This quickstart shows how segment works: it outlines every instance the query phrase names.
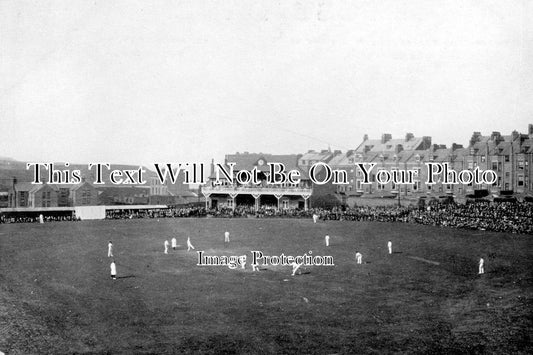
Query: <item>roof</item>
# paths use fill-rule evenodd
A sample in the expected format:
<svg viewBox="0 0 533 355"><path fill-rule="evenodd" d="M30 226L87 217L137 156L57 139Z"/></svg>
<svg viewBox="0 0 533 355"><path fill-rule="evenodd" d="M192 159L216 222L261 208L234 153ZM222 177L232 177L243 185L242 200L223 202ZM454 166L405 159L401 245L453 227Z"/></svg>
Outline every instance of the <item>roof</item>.
<svg viewBox="0 0 533 355"><path fill-rule="evenodd" d="M65 188L70 190L73 191L77 190L83 186L88 184L89 186L94 187L95 187L94 185L86 181L85 181L83 182L82 182L74 184L54 184L53 186L57 187L59 189L65 189Z"/></svg>
<svg viewBox="0 0 533 355"><path fill-rule="evenodd" d="M446 162L450 160L450 156L452 152L451 149L438 149L434 151L432 156L434 161L437 162Z"/></svg>
<svg viewBox="0 0 533 355"><path fill-rule="evenodd" d="M403 148L403 150L414 150L419 149L423 142L423 137L413 137L407 141L404 139L391 139L382 144L382 139L369 139L364 141L356 148L356 152L363 152L365 149L365 147L369 147L369 151L376 152L394 152L397 145L401 145Z"/></svg>
<svg viewBox="0 0 533 355"><path fill-rule="evenodd" d="M335 156L331 159L328 163L332 168L344 166L348 166L352 165L356 162L358 162L355 155L353 151L347 151L349 152L342 153ZM362 155L360 159L361 161L362 159Z"/></svg>
<svg viewBox="0 0 533 355"><path fill-rule="evenodd" d="M242 154L236 153L238 154L226 155L225 160L225 164L231 163L235 163L234 171L245 170L251 170L255 167L262 171L269 171L268 163L279 163L283 164L286 170L298 169L298 161L299 155L277 155L257 153L246 153Z"/></svg>
<svg viewBox="0 0 533 355"><path fill-rule="evenodd" d="M149 187L135 186L122 187L120 186L101 186L101 185L95 188L103 194L108 196L125 197L129 196L133 197L139 194L149 194L150 189Z"/></svg>
<svg viewBox="0 0 533 355"><path fill-rule="evenodd" d="M54 189L53 185L45 184L34 184L27 182L24 182L20 183L16 183L15 186L16 191L22 191L35 192L39 190L44 187L48 186Z"/></svg>
<svg viewBox="0 0 533 355"><path fill-rule="evenodd" d="M301 161L325 161L329 159L334 153L328 150L324 150L320 152L317 152L313 150L311 150L301 156L298 160Z"/></svg>
<svg viewBox="0 0 533 355"><path fill-rule="evenodd" d="M270 170L269 163L278 163L283 164L286 172L290 170L299 170L301 178L308 179L308 172L298 166L298 159L302 156L297 154L285 155L278 155L258 153L245 153L241 154L237 153L237 154L226 155L224 164L229 172L228 163L235 163L234 172L245 170L250 171L257 167L258 171L266 172ZM215 178L214 171L210 176L210 178Z"/></svg>

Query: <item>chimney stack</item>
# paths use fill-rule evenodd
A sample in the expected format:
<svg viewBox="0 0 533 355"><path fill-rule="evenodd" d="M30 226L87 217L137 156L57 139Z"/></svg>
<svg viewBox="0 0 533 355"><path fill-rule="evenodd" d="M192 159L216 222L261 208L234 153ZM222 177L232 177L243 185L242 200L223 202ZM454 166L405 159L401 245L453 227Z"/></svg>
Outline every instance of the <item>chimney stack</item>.
<svg viewBox="0 0 533 355"><path fill-rule="evenodd" d="M470 146L472 146L476 143L480 141L481 137L481 133L479 132L473 132L473 134L470 140Z"/></svg>
<svg viewBox="0 0 533 355"><path fill-rule="evenodd" d="M431 146L432 139L431 136L423 136L422 141L422 145L420 149L421 150L426 150L430 148Z"/></svg>
<svg viewBox="0 0 533 355"><path fill-rule="evenodd" d="M381 139L381 143L383 144L391 140L392 139L392 135L387 133L383 133Z"/></svg>
<svg viewBox="0 0 533 355"><path fill-rule="evenodd" d="M455 143L453 143L452 146L452 151L457 151L455 150L459 149L463 148L463 145Z"/></svg>

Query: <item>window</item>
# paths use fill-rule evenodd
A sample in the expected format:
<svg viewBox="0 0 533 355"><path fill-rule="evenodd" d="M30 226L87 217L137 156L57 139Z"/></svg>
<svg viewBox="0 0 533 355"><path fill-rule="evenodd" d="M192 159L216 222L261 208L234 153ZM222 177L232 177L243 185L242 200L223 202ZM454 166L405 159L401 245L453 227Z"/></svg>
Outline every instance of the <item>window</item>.
<svg viewBox="0 0 533 355"><path fill-rule="evenodd" d="M285 199L286 200L282 200L282 205L283 209L288 209L289 207L289 200Z"/></svg>
<svg viewBox="0 0 533 355"><path fill-rule="evenodd" d="M474 166L473 162L468 162L468 169L473 169L473 165Z"/></svg>
<svg viewBox="0 0 533 355"><path fill-rule="evenodd" d="M82 201L81 202L82 205L89 205L91 202L91 191L88 189L84 189L83 191L82 189L81 197Z"/></svg>
<svg viewBox="0 0 533 355"><path fill-rule="evenodd" d="M523 187L524 185L524 176L522 175L518 175L518 187Z"/></svg>
<svg viewBox="0 0 533 355"><path fill-rule="evenodd" d="M385 186L384 184L380 184L380 182L377 186L377 189L380 190L384 190Z"/></svg>
<svg viewBox="0 0 533 355"><path fill-rule="evenodd" d="M492 165L491 170L496 171L498 170L498 163L496 162L492 162Z"/></svg>
<svg viewBox="0 0 533 355"><path fill-rule="evenodd" d="M232 198L228 198L227 201L227 207L232 208L233 208L233 200Z"/></svg>
<svg viewBox="0 0 533 355"><path fill-rule="evenodd" d="M504 160L505 158L505 162L509 162L510 160L509 159L509 155L505 155Z"/></svg>
<svg viewBox="0 0 533 355"><path fill-rule="evenodd" d="M522 170L523 172L524 168L524 161L518 161L518 170Z"/></svg>
<svg viewBox="0 0 533 355"><path fill-rule="evenodd" d="M418 191L420 188L420 181L414 181L413 188L414 191Z"/></svg>
<svg viewBox="0 0 533 355"><path fill-rule="evenodd" d="M51 196L51 192L49 191L42 191L41 195L42 197L41 206L44 207L49 207L51 206L51 202L50 200Z"/></svg>

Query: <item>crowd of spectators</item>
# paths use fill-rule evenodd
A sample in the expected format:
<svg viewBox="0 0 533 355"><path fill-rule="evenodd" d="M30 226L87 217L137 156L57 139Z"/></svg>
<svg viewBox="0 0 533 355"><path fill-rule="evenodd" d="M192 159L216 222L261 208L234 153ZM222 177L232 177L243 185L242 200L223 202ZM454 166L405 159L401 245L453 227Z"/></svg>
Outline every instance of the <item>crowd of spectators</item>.
<svg viewBox="0 0 533 355"><path fill-rule="evenodd" d="M0 223L37 223L41 221L39 215L16 215L18 216L12 215L6 215L0 214ZM43 215L43 222L48 222L69 221L78 221L79 219L74 215L68 214L70 215Z"/></svg>
<svg viewBox="0 0 533 355"><path fill-rule="evenodd" d="M171 207L163 209L162 208L154 209L130 210L126 209L106 210L106 219L127 219L150 218L174 218L197 217L206 217L206 212L205 208L195 207L183 207L181 208Z"/></svg>
<svg viewBox="0 0 533 355"><path fill-rule="evenodd" d="M411 211L408 216L407 222L428 225L484 230L488 230L501 232L524 233L533 234L533 203L505 202L472 202L462 205L457 204L441 205L435 205L428 209Z"/></svg>
<svg viewBox="0 0 533 355"><path fill-rule="evenodd" d="M135 210L119 209L106 211L106 219L168 218L199 217L222 218L311 218L314 214L324 221L332 220L398 222L449 227L496 231L501 232L522 233L533 234L533 203L527 202L468 202L464 204L433 204L422 208L410 206L404 207L381 206L377 207L356 207L352 208L336 207L328 209L321 208L301 209L277 209L272 206L262 207L256 211L252 206L239 206L234 209L229 208L209 209L202 207L172 207L164 209L155 209ZM26 216L0 216L0 222L5 223L38 222L40 217ZM75 216L45 216L44 221L50 221L77 220Z"/></svg>

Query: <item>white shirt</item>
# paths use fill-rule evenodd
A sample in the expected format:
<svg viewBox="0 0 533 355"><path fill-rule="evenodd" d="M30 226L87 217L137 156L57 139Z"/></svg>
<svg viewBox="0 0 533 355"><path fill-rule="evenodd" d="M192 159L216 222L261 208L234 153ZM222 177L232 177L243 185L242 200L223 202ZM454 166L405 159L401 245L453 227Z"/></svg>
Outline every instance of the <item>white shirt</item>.
<svg viewBox="0 0 533 355"><path fill-rule="evenodd" d="M114 262L113 261L110 265L111 273L111 275L116 275L116 266Z"/></svg>
<svg viewBox="0 0 533 355"><path fill-rule="evenodd" d="M225 239L229 239L229 232L226 231L225 234Z"/></svg>
<svg viewBox="0 0 533 355"><path fill-rule="evenodd" d="M176 238L172 238L172 247L176 247L177 246L177 242Z"/></svg>
<svg viewBox="0 0 533 355"><path fill-rule="evenodd" d="M164 245L166 247L168 247L169 243L168 240L165 240Z"/></svg>

